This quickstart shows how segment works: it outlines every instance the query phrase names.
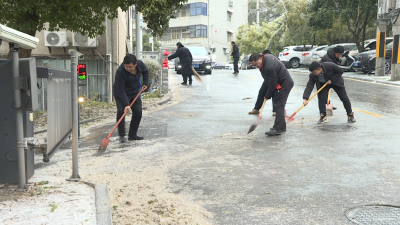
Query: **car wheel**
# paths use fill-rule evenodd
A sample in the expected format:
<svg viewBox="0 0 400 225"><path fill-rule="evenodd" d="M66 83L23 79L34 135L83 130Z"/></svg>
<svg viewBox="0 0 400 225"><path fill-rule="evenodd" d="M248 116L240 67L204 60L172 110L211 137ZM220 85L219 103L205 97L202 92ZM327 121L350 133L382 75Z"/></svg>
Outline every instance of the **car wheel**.
<svg viewBox="0 0 400 225"><path fill-rule="evenodd" d="M181 70L177 70L177 74L181 74Z"/></svg>
<svg viewBox="0 0 400 225"><path fill-rule="evenodd" d="M295 69L299 67L300 66L299 59L297 58L292 58L289 62L290 67Z"/></svg>
<svg viewBox="0 0 400 225"><path fill-rule="evenodd" d="M206 71L206 74L212 74L212 70L208 71Z"/></svg>

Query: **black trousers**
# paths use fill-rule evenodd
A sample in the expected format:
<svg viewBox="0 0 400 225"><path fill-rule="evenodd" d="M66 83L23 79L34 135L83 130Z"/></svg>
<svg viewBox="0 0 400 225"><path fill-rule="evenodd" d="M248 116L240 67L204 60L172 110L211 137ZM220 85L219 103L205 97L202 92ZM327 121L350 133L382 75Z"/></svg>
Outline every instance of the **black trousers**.
<svg viewBox="0 0 400 225"><path fill-rule="evenodd" d="M342 101L347 113L347 115L350 115L352 112L351 104L346 92L345 87L342 87L334 85L330 84L332 85L328 85L318 93L319 107L320 113L324 115L326 115L326 109L327 99L328 93L330 88L334 89L341 101Z"/></svg>
<svg viewBox="0 0 400 225"><path fill-rule="evenodd" d="M266 95L268 87L268 83L264 81L261 87L260 88L257 99L255 105L254 109L259 110L261 109L263 102L265 94ZM272 106L272 112L275 112L275 110ZM273 107L273 104L272 105Z"/></svg>
<svg viewBox="0 0 400 225"><path fill-rule="evenodd" d="M183 79L183 82L186 83L187 83L188 77L189 79L190 84L192 81L192 75L182 75Z"/></svg>
<svg viewBox="0 0 400 225"><path fill-rule="evenodd" d="M238 73L239 72L238 67L238 65L239 57L234 57L234 63L233 61L234 65L234 72Z"/></svg>
<svg viewBox="0 0 400 225"><path fill-rule="evenodd" d="M286 127L285 112L284 113L286 103L289 95L293 86L294 86L294 83L291 77L289 77L282 82L280 91L279 92L276 90L272 98L273 103L273 107L276 113L275 122L273 128L278 131L285 131Z"/></svg>
<svg viewBox="0 0 400 225"><path fill-rule="evenodd" d="M131 107L132 115L128 136L133 137L137 135L137 131L142 117L142 102L140 96ZM117 107L117 121L119 120L124 113L124 107L121 101L117 98L115 98ZM125 117L118 126L118 130L119 136L124 136L126 135L125 124ZM131 103L136 96L137 95L133 96L128 96L129 103Z"/></svg>

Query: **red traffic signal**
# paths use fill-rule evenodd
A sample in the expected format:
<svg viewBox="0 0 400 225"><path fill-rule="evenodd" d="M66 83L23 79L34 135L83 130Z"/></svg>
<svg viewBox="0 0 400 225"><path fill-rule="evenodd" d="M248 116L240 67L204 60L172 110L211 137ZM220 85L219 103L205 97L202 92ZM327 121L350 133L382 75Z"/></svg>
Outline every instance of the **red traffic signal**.
<svg viewBox="0 0 400 225"><path fill-rule="evenodd" d="M77 73L80 80L86 80L87 78L86 68L86 64L78 64L77 67Z"/></svg>

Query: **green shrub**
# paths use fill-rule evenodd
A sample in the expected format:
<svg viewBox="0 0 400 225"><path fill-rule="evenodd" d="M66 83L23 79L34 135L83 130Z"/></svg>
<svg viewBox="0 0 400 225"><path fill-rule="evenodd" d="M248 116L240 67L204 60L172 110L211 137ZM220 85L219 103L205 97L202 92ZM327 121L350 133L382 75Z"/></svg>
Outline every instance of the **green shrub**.
<svg viewBox="0 0 400 225"><path fill-rule="evenodd" d="M142 60L148 68L149 70L149 85L151 85L152 78L153 79L158 80L159 75L161 67L161 66L158 61L151 59L144 59ZM148 91L149 89L145 90Z"/></svg>

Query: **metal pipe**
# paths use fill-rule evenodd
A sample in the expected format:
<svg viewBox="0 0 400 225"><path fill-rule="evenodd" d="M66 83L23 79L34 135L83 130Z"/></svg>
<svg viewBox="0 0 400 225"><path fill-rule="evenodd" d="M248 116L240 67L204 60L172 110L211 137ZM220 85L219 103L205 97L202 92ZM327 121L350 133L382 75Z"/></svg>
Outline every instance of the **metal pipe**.
<svg viewBox="0 0 400 225"><path fill-rule="evenodd" d="M141 52L142 50L142 32L140 26L141 13L137 11L137 8L135 8L136 14L136 23L135 21L136 27L136 55L137 59L141 60L142 58Z"/></svg>
<svg viewBox="0 0 400 225"><path fill-rule="evenodd" d="M12 53L12 66L13 76L14 94L14 98L16 110L16 129L18 161L18 189L25 189L26 187L25 159L24 146L23 118L23 111L21 105L21 87L20 83L19 64L19 45L14 43L10 43L9 46Z"/></svg>
<svg viewBox="0 0 400 225"><path fill-rule="evenodd" d="M78 62L77 53L76 51L72 51L71 54L71 90L72 118L72 167L73 171L72 176L67 180L72 181L79 181L80 179L78 171L78 116L78 77L76 72L77 70L77 66Z"/></svg>

